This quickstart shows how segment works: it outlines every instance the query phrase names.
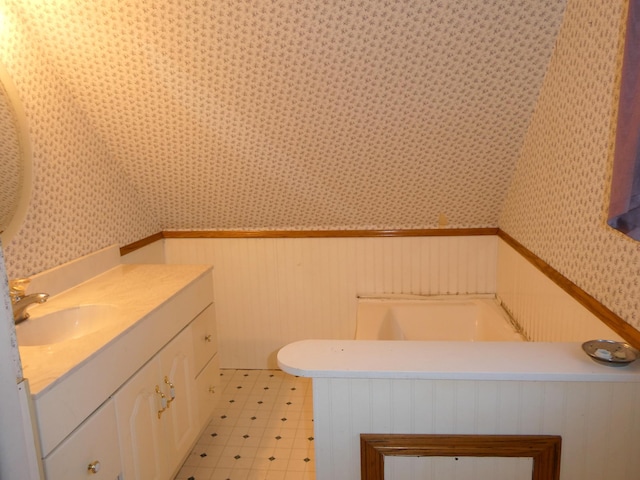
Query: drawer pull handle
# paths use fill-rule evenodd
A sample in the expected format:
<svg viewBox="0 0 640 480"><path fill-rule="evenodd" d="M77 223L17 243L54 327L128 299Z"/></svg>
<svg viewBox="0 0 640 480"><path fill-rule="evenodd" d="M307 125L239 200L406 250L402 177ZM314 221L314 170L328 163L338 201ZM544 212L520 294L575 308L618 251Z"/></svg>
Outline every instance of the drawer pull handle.
<svg viewBox="0 0 640 480"><path fill-rule="evenodd" d="M101 466L100 462L96 460L88 465L88 471L93 474L99 473Z"/></svg>
<svg viewBox="0 0 640 480"><path fill-rule="evenodd" d="M213 335L209 334L204 337L204 340L209 343L212 342L212 336Z"/></svg>
<svg viewBox="0 0 640 480"><path fill-rule="evenodd" d="M167 402L167 408L170 407L170 403L174 401L176 396L175 392L175 388L172 382L171 383L166 375L164 378L164 383L168 385L170 390L170 398Z"/></svg>
<svg viewBox="0 0 640 480"><path fill-rule="evenodd" d="M158 419L160 419L162 414L167 408L168 404L167 405L167 400L165 396L160 390L160 389L158 385L156 385L155 390L156 393L160 395L161 409L157 411L158 417Z"/></svg>

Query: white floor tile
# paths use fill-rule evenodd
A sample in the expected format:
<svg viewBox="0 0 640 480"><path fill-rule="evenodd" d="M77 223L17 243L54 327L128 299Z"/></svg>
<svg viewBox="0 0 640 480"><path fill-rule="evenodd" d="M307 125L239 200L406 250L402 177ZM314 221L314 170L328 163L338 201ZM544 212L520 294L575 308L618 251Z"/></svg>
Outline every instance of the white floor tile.
<svg viewBox="0 0 640 480"><path fill-rule="evenodd" d="M221 398L209 424L179 472L175 480L315 480L314 459L312 392L310 379L292 376L278 370L221 370Z"/></svg>

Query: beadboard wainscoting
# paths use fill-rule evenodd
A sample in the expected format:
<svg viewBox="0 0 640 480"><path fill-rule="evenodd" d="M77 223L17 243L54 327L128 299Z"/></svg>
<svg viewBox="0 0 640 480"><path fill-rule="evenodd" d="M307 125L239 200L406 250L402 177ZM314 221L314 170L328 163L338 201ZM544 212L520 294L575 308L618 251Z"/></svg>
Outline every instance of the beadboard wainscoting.
<svg viewBox="0 0 640 480"><path fill-rule="evenodd" d="M166 263L202 263L214 265L214 285L220 344L221 367L248 369L276 368L276 352L285 345L301 339L352 339L355 333L357 298L360 294L398 293L411 294L457 294L496 293L498 237L492 235L463 236L364 238L164 238Z"/></svg>
<svg viewBox="0 0 640 480"><path fill-rule="evenodd" d="M610 328L576 299L532 264L523 256L504 240L500 239L498 246L497 295L503 306L518 323L529 340L543 342L573 342L599 338L615 340L624 340L621 336Z"/></svg>
<svg viewBox="0 0 640 480"><path fill-rule="evenodd" d="M313 393L316 459L316 479L321 480L338 480L360 478L360 433L520 435L562 435L561 479L598 480L604 478L636 478L640 463L635 442L640 431L640 382L572 382L428 380L334 378L313 378ZM493 459L487 460L414 458L385 461L386 478L401 480L417 478L446 478L451 480L472 478L489 478L496 480L530 479L530 458L520 461Z"/></svg>

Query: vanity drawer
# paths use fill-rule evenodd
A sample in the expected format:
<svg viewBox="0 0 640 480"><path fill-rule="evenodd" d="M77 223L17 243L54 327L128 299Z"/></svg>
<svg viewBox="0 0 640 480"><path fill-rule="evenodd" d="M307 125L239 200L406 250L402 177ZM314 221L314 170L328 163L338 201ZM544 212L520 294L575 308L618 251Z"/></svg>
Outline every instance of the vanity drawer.
<svg viewBox="0 0 640 480"><path fill-rule="evenodd" d="M217 351L217 332L216 328L214 304L211 304L195 318L192 323L192 328L194 345L195 363L195 371L197 375L205 366Z"/></svg>
<svg viewBox="0 0 640 480"><path fill-rule="evenodd" d="M200 418L201 425L206 425L208 422L220 396L220 383L219 358L216 354L209 362L196 378L196 383L197 395Z"/></svg>
<svg viewBox="0 0 640 480"><path fill-rule="evenodd" d="M46 480L85 480L93 479L114 480L118 479L121 472L121 462L118 443L117 426L114 402L110 399L75 430L47 457L43 461Z"/></svg>

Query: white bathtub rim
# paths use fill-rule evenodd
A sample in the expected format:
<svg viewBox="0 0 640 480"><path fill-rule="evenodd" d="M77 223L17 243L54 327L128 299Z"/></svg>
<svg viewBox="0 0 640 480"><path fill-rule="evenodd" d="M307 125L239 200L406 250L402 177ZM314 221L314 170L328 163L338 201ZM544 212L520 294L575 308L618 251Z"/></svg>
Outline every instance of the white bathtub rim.
<svg viewBox="0 0 640 480"><path fill-rule="evenodd" d="M380 340L377 336L385 320L384 317L361 319L361 306L366 309L368 305L372 308L386 307L390 313L395 307L414 306L424 304L457 304L474 303L490 309L499 319L500 325L496 325L498 332L503 329L501 322L505 323L506 330L500 333L501 341L530 341L528 337L520 325L503 306L495 294L435 295L399 294L378 294L369 296L359 295L354 340ZM488 341L483 339L474 339L469 341ZM408 341L399 338L394 341ZM398 325L399 331L403 329Z"/></svg>
<svg viewBox="0 0 640 480"><path fill-rule="evenodd" d="M414 301L418 302L423 301L446 301L483 299L495 299L499 301L495 293L477 294L440 294L436 295L420 294L394 294L358 294L357 297L358 301L373 302L402 301Z"/></svg>

